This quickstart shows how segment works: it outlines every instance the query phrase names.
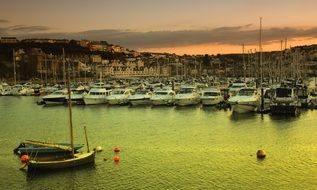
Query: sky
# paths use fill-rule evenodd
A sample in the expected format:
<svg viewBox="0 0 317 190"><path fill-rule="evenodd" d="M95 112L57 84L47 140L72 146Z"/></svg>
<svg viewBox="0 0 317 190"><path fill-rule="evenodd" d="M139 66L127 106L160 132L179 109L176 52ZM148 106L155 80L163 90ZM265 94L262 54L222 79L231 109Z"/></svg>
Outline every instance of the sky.
<svg viewBox="0 0 317 190"><path fill-rule="evenodd" d="M163 52L181 54L205 54L242 53L242 44L245 44L244 52L255 51L259 46L259 39L260 17L262 18L262 37L263 51L281 50L281 39L285 47L285 39L287 39L286 47L301 45L317 44L317 0L311 0L0 0L0 36L15 36L20 39L29 38L62 38L73 39L102 40L138 51Z"/></svg>

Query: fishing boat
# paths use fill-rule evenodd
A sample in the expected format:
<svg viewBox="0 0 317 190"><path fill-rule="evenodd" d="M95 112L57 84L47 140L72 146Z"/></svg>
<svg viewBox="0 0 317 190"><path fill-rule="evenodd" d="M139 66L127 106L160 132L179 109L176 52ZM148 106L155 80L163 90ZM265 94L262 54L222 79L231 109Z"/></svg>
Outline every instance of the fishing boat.
<svg viewBox="0 0 317 190"><path fill-rule="evenodd" d="M68 93L68 105L70 136L70 149L71 153L69 156L61 157L63 158L50 157L51 159L44 160L36 159L36 157L27 161L26 166L28 167L28 171L44 169L44 170L69 168L83 165L87 164L94 163L95 159L95 151L89 151L88 141L86 132L86 128L85 127L85 132L87 147L88 151L86 152L75 153L74 143L73 138L73 134L72 115L71 102L70 91L70 87L69 80L70 82L69 72L68 75L67 89Z"/></svg>
<svg viewBox="0 0 317 190"><path fill-rule="evenodd" d="M88 94L87 94L83 96L83 100L85 104L85 105L102 104L106 104L107 102L106 97L110 95L112 91L113 90L108 90L105 88L103 83L98 83L100 84L96 84L89 90Z"/></svg>
<svg viewBox="0 0 317 190"><path fill-rule="evenodd" d="M287 114L296 115L299 111L300 102L299 102L298 98L295 93L295 89L290 87L279 87L275 89L275 91L270 108L271 114Z"/></svg>

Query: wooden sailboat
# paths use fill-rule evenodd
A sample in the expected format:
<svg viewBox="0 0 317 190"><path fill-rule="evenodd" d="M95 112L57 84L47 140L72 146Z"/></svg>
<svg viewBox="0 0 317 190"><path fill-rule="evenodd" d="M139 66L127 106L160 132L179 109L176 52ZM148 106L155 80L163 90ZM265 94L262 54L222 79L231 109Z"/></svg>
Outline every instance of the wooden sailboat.
<svg viewBox="0 0 317 190"><path fill-rule="evenodd" d="M92 163L94 163L95 159L95 151L89 151L88 142L87 140L86 129L85 130L86 139L87 143L87 147L88 151L84 153L74 153L73 131L72 120L72 114L70 92L70 80L69 71L68 74L67 86L68 92L68 99L69 120L70 136L71 152L70 156L59 158L53 158L45 161L41 160L34 159L30 160L27 162L28 170L41 169L56 169L69 168L87 164Z"/></svg>

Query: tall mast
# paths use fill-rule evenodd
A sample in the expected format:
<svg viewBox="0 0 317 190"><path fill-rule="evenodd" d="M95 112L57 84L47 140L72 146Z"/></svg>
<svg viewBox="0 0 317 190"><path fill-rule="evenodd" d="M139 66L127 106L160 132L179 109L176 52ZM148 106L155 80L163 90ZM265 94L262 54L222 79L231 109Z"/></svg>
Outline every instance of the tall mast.
<svg viewBox="0 0 317 190"><path fill-rule="evenodd" d="M244 82L246 82L246 66L244 53L245 49L244 44L242 44L243 60L243 64L244 74Z"/></svg>
<svg viewBox="0 0 317 190"><path fill-rule="evenodd" d="M14 81L14 85L16 85L16 62L15 51L13 48L13 67Z"/></svg>
<svg viewBox="0 0 317 190"><path fill-rule="evenodd" d="M259 48L259 56L260 54L259 58L260 60L259 59L260 66L260 70L261 82L261 86L262 88L263 78L263 72L262 57L262 17L260 17L260 33Z"/></svg>
<svg viewBox="0 0 317 190"><path fill-rule="evenodd" d="M65 53L64 48L62 49L63 53L63 59L62 57L63 61L63 80L65 87L66 85L66 73L65 60Z"/></svg>
<svg viewBox="0 0 317 190"><path fill-rule="evenodd" d="M73 135L73 131L72 116L72 112L71 103L72 105L71 98L70 81L70 66L68 62L67 77L67 84L68 100L68 104L69 116L69 120L70 136L70 140L72 152L71 151L72 157L74 157L74 148Z"/></svg>

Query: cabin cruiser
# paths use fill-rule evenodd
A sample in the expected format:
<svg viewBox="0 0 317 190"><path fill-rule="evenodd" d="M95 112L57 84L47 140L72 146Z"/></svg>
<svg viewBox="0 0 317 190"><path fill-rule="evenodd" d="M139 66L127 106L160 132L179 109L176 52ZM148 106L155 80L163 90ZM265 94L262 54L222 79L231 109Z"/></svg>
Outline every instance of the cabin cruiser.
<svg viewBox="0 0 317 190"><path fill-rule="evenodd" d="M224 101L224 98L221 94L221 93L220 89L214 88L205 88L204 90L203 88L200 98L201 102L203 106L211 106L216 105Z"/></svg>
<svg viewBox="0 0 317 190"><path fill-rule="evenodd" d="M138 90L132 95L128 98L131 105L135 106L136 105L147 105L151 104L151 102L150 98L152 97L153 93L150 91L145 89L141 89L139 90Z"/></svg>
<svg viewBox="0 0 317 190"><path fill-rule="evenodd" d="M197 93L197 88L194 86L190 86L184 85L186 86L181 86L180 90L178 92L175 97L174 104L178 106L196 105L200 102L200 96L198 92Z"/></svg>
<svg viewBox="0 0 317 190"><path fill-rule="evenodd" d="M308 90L306 86L296 86L295 91L295 93L297 96L301 107L307 107L309 102L309 94Z"/></svg>
<svg viewBox="0 0 317 190"><path fill-rule="evenodd" d="M270 109L271 104L272 100L273 97L275 92L275 88L264 88L263 103L263 110L261 111L269 111Z"/></svg>
<svg viewBox="0 0 317 190"><path fill-rule="evenodd" d="M85 88L84 86L80 86L75 89L72 89L71 91L71 95L70 95L72 103L75 104L80 105L85 104L84 101L84 97L87 93L88 92ZM69 100L68 95L66 98L67 102Z"/></svg>
<svg viewBox="0 0 317 190"><path fill-rule="evenodd" d="M128 89L118 88L113 90L111 95L107 96L107 98L106 99L109 105L123 105L128 103L129 101L129 99L128 99L131 95L133 90L132 89Z"/></svg>
<svg viewBox="0 0 317 190"><path fill-rule="evenodd" d="M246 87L247 87L247 84L244 82L236 82L232 83L229 87L229 95L231 96L235 96L241 88Z"/></svg>
<svg viewBox="0 0 317 190"><path fill-rule="evenodd" d="M173 105L174 103L175 95L176 95L174 90L170 89L156 89L158 90L154 91L154 95L150 98L152 105L156 106L161 105Z"/></svg>
<svg viewBox="0 0 317 190"><path fill-rule="evenodd" d="M244 87L242 88L241 88L237 94L237 95L230 97L228 101L233 111L233 112L240 113L253 112L257 110L260 104L260 95L255 87Z"/></svg>
<svg viewBox="0 0 317 190"><path fill-rule="evenodd" d="M42 97L43 102L47 105L52 104L52 105L55 104L62 104L66 103L67 90L65 89L61 90L57 90L50 94L46 95Z"/></svg>
<svg viewBox="0 0 317 190"><path fill-rule="evenodd" d="M294 88L288 87L279 87L275 89L275 91L270 108L271 114L291 114L295 115L299 112L298 108L300 105L299 100L298 102L298 97L296 96Z"/></svg>
<svg viewBox="0 0 317 190"><path fill-rule="evenodd" d="M106 104L107 102L106 97L110 95L112 91L113 90L107 90L101 83L96 85L95 85L89 90L88 94L86 94L83 96L83 100L86 106L87 105L102 104Z"/></svg>

